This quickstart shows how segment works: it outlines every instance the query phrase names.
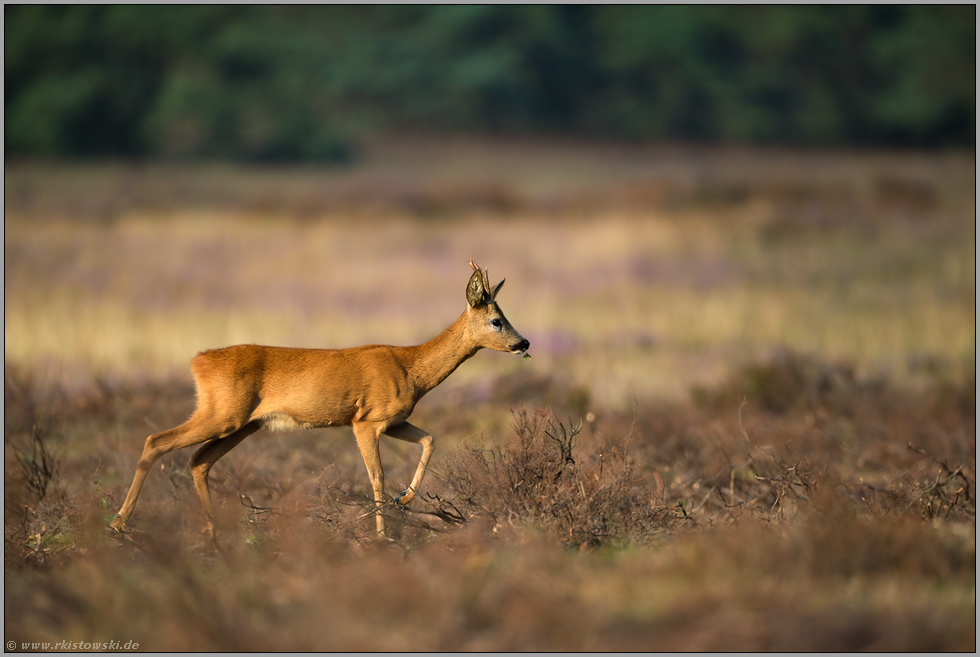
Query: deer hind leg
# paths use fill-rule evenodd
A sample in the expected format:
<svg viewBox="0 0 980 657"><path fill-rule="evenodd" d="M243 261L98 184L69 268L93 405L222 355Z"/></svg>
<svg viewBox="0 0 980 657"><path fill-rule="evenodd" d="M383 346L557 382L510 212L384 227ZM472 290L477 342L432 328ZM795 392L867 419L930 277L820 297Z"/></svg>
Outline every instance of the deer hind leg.
<svg viewBox="0 0 980 657"><path fill-rule="evenodd" d="M131 516L144 481L151 467L158 458L172 451L216 438L220 435L220 431L215 431L196 416L175 428L149 436L146 440L143 452L136 469L134 479L123 504L110 526L117 531L121 530Z"/></svg>
<svg viewBox="0 0 980 657"><path fill-rule="evenodd" d="M215 463L223 456L249 436L260 428L261 424L254 420L237 431L223 438L207 441L192 457L190 463L195 488L200 499L208 525L207 530L211 537L215 536L214 516L211 502L208 478L208 474Z"/></svg>
<svg viewBox="0 0 980 657"><path fill-rule="evenodd" d="M356 439L367 469L373 490L376 509L376 519L377 531L380 536L385 536L385 522L382 510L384 502L384 474L380 456L380 441L381 427L375 424L354 422L353 428Z"/></svg>
<svg viewBox="0 0 980 657"><path fill-rule="evenodd" d="M405 505L409 504L418 493L421 484L429 461L434 450L434 439L429 433L407 422L403 422L387 428L384 433L389 436L406 441L421 444L422 448L422 453L420 461L413 479L407 490L395 497L395 503Z"/></svg>

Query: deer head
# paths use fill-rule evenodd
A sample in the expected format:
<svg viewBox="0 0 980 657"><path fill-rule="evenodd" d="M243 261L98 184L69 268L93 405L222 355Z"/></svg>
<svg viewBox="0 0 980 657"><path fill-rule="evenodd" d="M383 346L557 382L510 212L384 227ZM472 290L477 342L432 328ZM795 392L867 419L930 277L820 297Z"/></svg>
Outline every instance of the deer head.
<svg viewBox="0 0 980 657"><path fill-rule="evenodd" d="M479 267L472 257L469 263L474 271L467 285L466 295L468 304L467 313L467 330L474 341L481 347L523 355L531 344L513 328L500 309L495 300L504 283L505 278L492 289L489 282L488 271Z"/></svg>

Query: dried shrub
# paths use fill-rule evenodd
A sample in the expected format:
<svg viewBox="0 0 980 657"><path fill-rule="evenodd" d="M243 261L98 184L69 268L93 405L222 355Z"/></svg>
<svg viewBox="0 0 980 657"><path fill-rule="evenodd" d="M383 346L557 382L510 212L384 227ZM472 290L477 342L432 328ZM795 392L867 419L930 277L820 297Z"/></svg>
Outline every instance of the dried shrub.
<svg viewBox="0 0 980 657"><path fill-rule="evenodd" d="M787 442L778 448L771 443L772 434L764 431L758 436L743 425L744 404L728 417L714 418L709 422L675 413L657 423L641 422L641 428L648 441L637 446L637 457L648 465L655 479L664 489L669 503L677 506L687 519L702 527L718 522L727 524L744 519L768 524L794 521L810 506L815 490L827 482L826 466L808 450L798 449Z"/></svg>
<svg viewBox="0 0 980 657"><path fill-rule="evenodd" d="M630 435L621 441L598 441L593 450L583 453L576 443L582 427L565 426L549 409L538 409L531 413L523 409L514 413L513 436L505 445L461 449L447 457L445 482L458 499L458 505L471 515L484 516L492 521L495 531L507 526L525 525L543 529L571 546L592 547L612 541L646 541L668 528L674 515L659 496L641 487L628 454Z"/></svg>
<svg viewBox="0 0 980 657"><path fill-rule="evenodd" d="M931 470L937 473L934 479L908 477L909 473L905 473L896 480L902 485L904 494L899 503L904 503L906 511L915 510L921 513L924 518L975 522L976 488L976 475L975 464L963 463L952 469L947 461L933 458L924 450L917 448L910 443L908 449L929 458L936 466Z"/></svg>
<svg viewBox="0 0 980 657"><path fill-rule="evenodd" d="M4 473L9 483L5 488L4 554L6 568L26 567L37 568L49 566L51 559L72 548L75 542L72 526L73 509L65 491L58 480L59 459L49 447L42 415L38 413L25 447L18 436L11 441L22 445L14 447L14 460L20 470Z"/></svg>
<svg viewBox="0 0 980 657"><path fill-rule="evenodd" d="M44 429L36 423L32 430L30 444L30 455L23 451L17 453L17 459L27 487L32 497L39 502L43 501L47 495L52 482L56 475L59 467L56 459L45 444Z"/></svg>
<svg viewBox="0 0 980 657"><path fill-rule="evenodd" d="M747 363L716 387L693 390L694 408L665 408L640 416L636 456L664 480L669 499L680 504L698 523L729 522L749 517L769 523L805 518L812 510L812 498L819 492L833 491L836 503L879 518L907 515L958 522L975 522L975 408L965 400L975 391L975 375L948 363L937 363L935 371L919 374L913 385L899 385L882 376L858 376L851 365L785 350L765 360Z"/></svg>

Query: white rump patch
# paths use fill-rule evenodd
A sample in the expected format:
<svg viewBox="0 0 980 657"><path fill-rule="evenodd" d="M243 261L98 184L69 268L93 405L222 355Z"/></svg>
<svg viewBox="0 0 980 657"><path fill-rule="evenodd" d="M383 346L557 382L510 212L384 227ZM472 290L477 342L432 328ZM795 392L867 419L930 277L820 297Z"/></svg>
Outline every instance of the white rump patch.
<svg viewBox="0 0 980 657"><path fill-rule="evenodd" d="M271 412L262 416L261 420L264 427L271 431L281 431L312 428L311 423L300 422L288 414L280 412Z"/></svg>

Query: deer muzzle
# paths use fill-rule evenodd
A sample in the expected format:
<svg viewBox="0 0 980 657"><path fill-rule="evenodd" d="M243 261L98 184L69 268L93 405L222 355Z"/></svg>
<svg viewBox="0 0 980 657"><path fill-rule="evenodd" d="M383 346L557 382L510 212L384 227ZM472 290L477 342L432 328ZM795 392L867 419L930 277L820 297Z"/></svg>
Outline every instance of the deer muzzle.
<svg viewBox="0 0 980 657"><path fill-rule="evenodd" d="M525 353L528 349L530 345L529 341L526 339L522 339L519 343L510 346L511 353L519 355Z"/></svg>

